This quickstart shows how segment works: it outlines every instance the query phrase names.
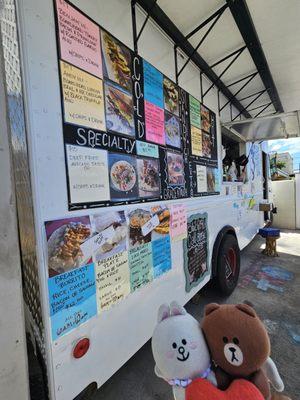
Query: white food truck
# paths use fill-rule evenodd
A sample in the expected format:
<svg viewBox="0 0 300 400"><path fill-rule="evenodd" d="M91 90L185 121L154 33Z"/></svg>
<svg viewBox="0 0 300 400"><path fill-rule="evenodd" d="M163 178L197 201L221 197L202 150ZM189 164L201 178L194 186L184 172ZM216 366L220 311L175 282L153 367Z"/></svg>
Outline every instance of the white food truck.
<svg viewBox="0 0 300 400"><path fill-rule="evenodd" d="M105 382L151 337L159 305L175 300L182 304L187 303L209 280L214 279L222 293L229 295L238 283L241 250L247 245L271 215L260 211L260 203L268 201L267 159L260 137L240 134L238 129L245 119L245 109L222 91L220 76L212 80L206 71L199 72L197 60L180 39L175 44L170 25L161 26L155 3L148 9L143 3L124 0L99 1L95 0L6 0L1 2L1 29L16 189L26 323L36 350L41 356L47 372L49 395L52 400L82 399ZM226 6L213 15L218 19ZM227 102L229 107L219 107Z"/></svg>

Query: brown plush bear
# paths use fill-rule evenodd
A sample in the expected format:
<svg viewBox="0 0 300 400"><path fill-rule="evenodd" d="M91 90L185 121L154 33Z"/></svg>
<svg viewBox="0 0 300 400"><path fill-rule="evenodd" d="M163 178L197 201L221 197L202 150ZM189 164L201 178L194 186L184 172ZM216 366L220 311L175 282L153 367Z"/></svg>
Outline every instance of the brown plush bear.
<svg viewBox="0 0 300 400"><path fill-rule="evenodd" d="M233 379L238 378L242 378L247 379L256 385L266 399L270 399L270 388L268 380L262 369L263 364L265 363L270 353L270 341L266 330L263 324L252 307L246 304L230 305L221 305L213 303L206 306L205 311L205 316L202 323L202 328L210 350L212 359L216 367L216 376L219 388L226 389Z"/></svg>

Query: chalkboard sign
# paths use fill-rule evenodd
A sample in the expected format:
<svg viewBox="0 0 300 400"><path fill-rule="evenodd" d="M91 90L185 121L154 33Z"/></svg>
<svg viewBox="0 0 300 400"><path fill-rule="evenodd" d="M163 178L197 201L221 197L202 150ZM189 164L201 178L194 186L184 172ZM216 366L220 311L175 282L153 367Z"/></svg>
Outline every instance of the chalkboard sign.
<svg viewBox="0 0 300 400"><path fill-rule="evenodd" d="M191 289L199 284L209 272L208 257L208 240L207 217L207 213L197 213L188 217L187 226L187 238L183 240L184 256L184 267L186 279L186 290L188 293Z"/></svg>
<svg viewBox="0 0 300 400"><path fill-rule="evenodd" d="M55 0L55 6L58 58L58 67L60 78L63 135L64 140L69 211L73 210L134 203L187 198L208 195L219 194L215 188L215 170L218 164L217 155L216 118L215 114L173 82L156 68L133 51L67 0Z"/></svg>

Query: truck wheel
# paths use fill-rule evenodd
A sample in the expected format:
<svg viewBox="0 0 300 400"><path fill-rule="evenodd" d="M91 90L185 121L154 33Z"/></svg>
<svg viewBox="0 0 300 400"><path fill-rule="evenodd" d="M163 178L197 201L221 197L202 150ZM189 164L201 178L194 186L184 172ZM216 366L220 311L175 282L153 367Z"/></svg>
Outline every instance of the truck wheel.
<svg viewBox="0 0 300 400"><path fill-rule="evenodd" d="M81 393L74 398L74 400L90 400L93 395L94 395L97 390L97 386L96 382L92 382L94 383L89 384Z"/></svg>
<svg viewBox="0 0 300 400"><path fill-rule="evenodd" d="M223 295L228 296L232 293L236 286L237 285L240 271L240 251L239 246L237 240L235 236L230 234L226 234L220 245L217 260L217 269L216 282L219 289Z"/></svg>

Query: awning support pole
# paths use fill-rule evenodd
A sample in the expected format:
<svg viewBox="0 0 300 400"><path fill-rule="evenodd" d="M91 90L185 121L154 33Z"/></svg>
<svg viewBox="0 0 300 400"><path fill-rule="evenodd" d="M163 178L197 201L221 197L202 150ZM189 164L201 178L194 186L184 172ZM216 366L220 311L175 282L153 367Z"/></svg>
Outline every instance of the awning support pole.
<svg viewBox="0 0 300 400"><path fill-rule="evenodd" d="M138 34L137 35L136 18L136 12L135 10L136 0L132 0L131 2L132 18L133 34L134 50L137 54L138 52L138 42L143 31L150 17L150 12L148 13L147 14L145 19L142 25ZM152 7L152 10L156 4L157 0L154 0Z"/></svg>
<svg viewBox="0 0 300 400"><path fill-rule="evenodd" d="M267 91L267 89L266 89L260 93L244 108L244 110L247 110L249 106L253 104L261 95ZM233 121L243 112L241 112L231 121Z"/></svg>
<svg viewBox="0 0 300 400"><path fill-rule="evenodd" d="M222 63L236 54L240 52L246 48L246 46L242 46L242 47L236 50L228 55L224 57L218 61L211 65L210 64L210 68L213 68L218 65Z"/></svg>
<svg viewBox="0 0 300 400"><path fill-rule="evenodd" d="M192 54L190 55L186 61L183 66L178 73L178 77L179 77L193 56L197 51L206 38L209 34L219 19L223 13L225 9L224 7L223 9L217 16L214 21L208 29L206 33L205 33L203 37L198 44L193 50Z"/></svg>
<svg viewBox="0 0 300 400"><path fill-rule="evenodd" d="M255 72L250 74L232 83L226 86L228 87L228 88L235 85L236 84L241 82L258 73L258 71Z"/></svg>
<svg viewBox="0 0 300 400"><path fill-rule="evenodd" d="M255 110L260 109L263 107L268 106L266 105L270 106L268 105L272 104L272 102L268 102L270 103L265 103L256 107L249 109L247 110L250 112Z"/></svg>
<svg viewBox="0 0 300 400"><path fill-rule="evenodd" d="M268 89L264 89L262 90L261 90L245 97L241 99L239 99L239 101L243 101L256 95L262 93L263 93Z"/></svg>
<svg viewBox="0 0 300 400"><path fill-rule="evenodd" d="M255 118L265 111L272 103L271 101L270 103L265 106L262 110L257 113L254 117Z"/></svg>
<svg viewBox="0 0 300 400"><path fill-rule="evenodd" d="M233 59L223 71L217 78L217 80L213 83L212 84L206 91L203 95L204 98L206 95L215 85L227 71L233 64L243 52L246 48L246 46L245 46L241 48L237 54Z"/></svg>
<svg viewBox="0 0 300 400"><path fill-rule="evenodd" d="M238 94L253 80L258 73L257 71L256 73L252 74L246 83L232 96L232 98L237 96L237 94ZM219 112L223 110L227 105L228 104L230 103L231 99L229 99L221 108L219 111Z"/></svg>

